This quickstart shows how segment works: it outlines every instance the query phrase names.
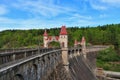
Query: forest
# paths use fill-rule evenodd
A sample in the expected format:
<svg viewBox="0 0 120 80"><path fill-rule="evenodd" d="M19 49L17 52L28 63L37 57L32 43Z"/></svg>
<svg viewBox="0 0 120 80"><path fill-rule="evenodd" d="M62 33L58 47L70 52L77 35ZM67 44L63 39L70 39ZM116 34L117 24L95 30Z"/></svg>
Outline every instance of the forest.
<svg viewBox="0 0 120 80"><path fill-rule="evenodd" d="M77 27L79 26L71 27L67 27L67 28L69 43L68 42L69 47L73 46L74 42L75 39L79 41L81 40L82 36L84 36L85 37L88 44L95 45L114 45L115 49L118 50L119 50L120 44L120 24L108 24L110 25L106 25L94 27L86 26L88 27ZM1 31L0 34L0 48L4 48L3 49L7 48L11 48L28 47L37 47L38 45L42 47L43 45L43 36L44 30L42 29L32 29L30 30L9 30ZM49 28L51 29L47 29L48 34L50 35L54 35L58 36L60 31L60 28Z"/></svg>
<svg viewBox="0 0 120 80"><path fill-rule="evenodd" d="M76 27L67 27L68 37L69 42L68 43L69 47L72 47L74 45L74 41L75 39L79 41L81 41L82 36L84 36L86 39L87 45L111 45L111 48L108 49L104 51L101 51L99 55L98 53L97 60L97 66L100 67L104 68L105 70L120 71L120 62L119 64L120 58L120 24L108 24L106 25L98 26L94 27L90 26L84 27L74 26ZM43 47L43 36L44 30L42 29L32 29L30 30L5 30L0 32L0 49L4 49L19 48L32 48L39 47L37 46ZM60 30L60 28L49 28L51 29L46 29L49 35L52 36L52 35L59 36ZM58 43L53 42L53 43L49 44L55 47L58 47L59 45L59 43Z"/></svg>

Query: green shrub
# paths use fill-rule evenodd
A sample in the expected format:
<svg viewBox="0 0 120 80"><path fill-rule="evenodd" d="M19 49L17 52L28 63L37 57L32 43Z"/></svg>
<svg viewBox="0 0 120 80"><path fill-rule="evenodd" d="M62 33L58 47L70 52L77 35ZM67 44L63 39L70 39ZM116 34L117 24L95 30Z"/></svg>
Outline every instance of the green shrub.
<svg viewBox="0 0 120 80"><path fill-rule="evenodd" d="M97 57L98 61L100 58L100 60L105 62L116 61L120 61L120 57L111 46L110 48L109 48L105 50L100 52Z"/></svg>
<svg viewBox="0 0 120 80"><path fill-rule="evenodd" d="M119 63L117 64L115 63L120 61L120 55L119 55L115 52L114 48L111 47L105 50L100 52L97 56L97 63L96 63L98 68L99 67L100 67L104 69L105 70L116 71L120 72L120 64Z"/></svg>

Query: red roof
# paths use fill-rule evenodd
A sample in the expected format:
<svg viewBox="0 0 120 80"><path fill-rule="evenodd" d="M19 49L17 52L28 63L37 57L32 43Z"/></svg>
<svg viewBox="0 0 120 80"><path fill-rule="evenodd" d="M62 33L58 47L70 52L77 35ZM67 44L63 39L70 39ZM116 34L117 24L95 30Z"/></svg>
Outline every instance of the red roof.
<svg viewBox="0 0 120 80"><path fill-rule="evenodd" d="M55 37L57 41L59 38L58 36Z"/></svg>
<svg viewBox="0 0 120 80"><path fill-rule="evenodd" d="M45 36L48 36L46 29L43 35Z"/></svg>
<svg viewBox="0 0 120 80"><path fill-rule="evenodd" d="M60 33L60 35L67 35L66 27L64 26L62 26Z"/></svg>

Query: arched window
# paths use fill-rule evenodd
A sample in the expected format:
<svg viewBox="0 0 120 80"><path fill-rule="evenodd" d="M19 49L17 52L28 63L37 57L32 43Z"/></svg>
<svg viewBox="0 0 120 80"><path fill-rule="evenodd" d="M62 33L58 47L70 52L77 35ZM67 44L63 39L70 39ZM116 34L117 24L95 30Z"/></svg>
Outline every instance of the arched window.
<svg viewBox="0 0 120 80"><path fill-rule="evenodd" d="M66 47L64 45L64 42L62 42L62 47Z"/></svg>

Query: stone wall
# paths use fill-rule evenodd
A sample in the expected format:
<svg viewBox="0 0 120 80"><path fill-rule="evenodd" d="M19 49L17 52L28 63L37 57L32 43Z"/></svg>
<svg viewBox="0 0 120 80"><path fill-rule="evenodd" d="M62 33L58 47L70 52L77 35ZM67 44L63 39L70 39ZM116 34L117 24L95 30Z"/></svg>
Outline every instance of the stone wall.
<svg viewBox="0 0 120 80"><path fill-rule="evenodd" d="M4 67L1 67L0 65L0 80L46 80L51 74L54 70L55 68L56 70L56 66L58 66L61 62L62 64L62 59L61 50L54 50L56 51L51 51L47 53L45 53L42 55L36 55L29 57L28 57L24 59L15 61L12 65L12 62L10 65L10 63Z"/></svg>
<svg viewBox="0 0 120 80"><path fill-rule="evenodd" d="M45 80L72 80L71 75L70 77L69 71L68 73L63 65L63 63L62 63L60 64L55 68L57 69L53 69L55 70L50 74L52 75L48 76L49 77Z"/></svg>
<svg viewBox="0 0 120 80"><path fill-rule="evenodd" d="M15 63L11 63L11 65L8 61L9 64L4 67L3 68L0 64L0 80L95 80L97 79L95 75L93 70L96 66L95 65L95 61L96 55L92 55L96 53L96 52L87 53L87 58L84 58L84 55L82 53L80 48L72 48L64 51L68 52L68 58L65 59L64 58L62 54L64 54L61 49L50 51L48 49L48 52L43 52L43 54L41 54L39 50L37 53L37 54L23 58L19 60L20 59L17 59L13 61L11 61ZM68 63L63 60L68 60L69 63ZM68 67L70 68L66 68L66 66ZM27 54L29 54L28 52ZM7 64L6 62L5 64ZM90 66L91 65L93 66Z"/></svg>
<svg viewBox="0 0 120 80"><path fill-rule="evenodd" d="M94 73L87 64L87 63L84 58L83 55L79 55L77 56L71 56L73 57L69 59L70 65L70 71L72 79L73 80L97 80L97 79Z"/></svg>
<svg viewBox="0 0 120 80"><path fill-rule="evenodd" d="M86 55L87 59L86 60L91 69L91 70L95 71L96 67L96 61L97 53L99 52L88 52Z"/></svg>
<svg viewBox="0 0 120 80"><path fill-rule="evenodd" d="M20 50L12 52L1 52L0 55L0 65L11 62L17 60L25 58L36 54L42 54L49 51L53 50L53 48L48 48L50 49L46 48L41 48L43 49L31 49L21 50L20 52Z"/></svg>

